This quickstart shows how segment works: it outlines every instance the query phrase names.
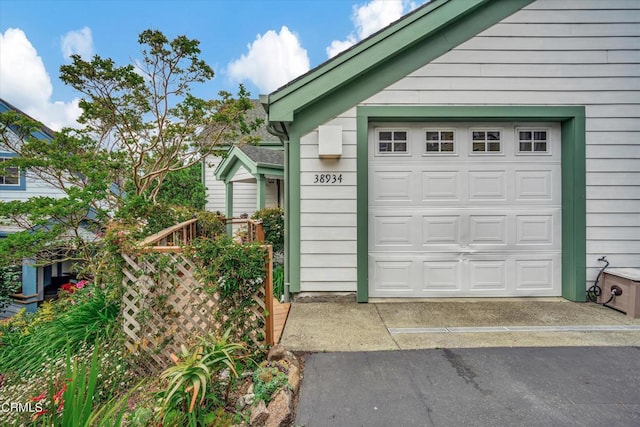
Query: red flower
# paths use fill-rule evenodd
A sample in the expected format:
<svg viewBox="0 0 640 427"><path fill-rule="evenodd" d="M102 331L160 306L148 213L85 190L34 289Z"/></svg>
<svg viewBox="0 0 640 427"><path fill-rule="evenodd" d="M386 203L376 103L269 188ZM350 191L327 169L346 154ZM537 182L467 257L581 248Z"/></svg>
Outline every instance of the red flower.
<svg viewBox="0 0 640 427"><path fill-rule="evenodd" d="M31 399L31 401L36 402L38 402L46 398L46 392L44 392L38 396L35 397Z"/></svg>
<svg viewBox="0 0 640 427"><path fill-rule="evenodd" d="M73 283L66 283L60 286L61 291L62 290L71 293L75 292L77 288L75 286Z"/></svg>
<svg viewBox="0 0 640 427"><path fill-rule="evenodd" d="M48 411L46 410L42 410L35 413L32 418L32 421L36 421L40 416L45 414Z"/></svg>
<svg viewBox="0 0 640 427"><path fill-rule="evenodd" d="M62 388L57 392L56 393L53 398L54 403L57 403L62 400L62 398L61 400L63 394L66 390L67 388L67 384L64 384Z"/></svg>

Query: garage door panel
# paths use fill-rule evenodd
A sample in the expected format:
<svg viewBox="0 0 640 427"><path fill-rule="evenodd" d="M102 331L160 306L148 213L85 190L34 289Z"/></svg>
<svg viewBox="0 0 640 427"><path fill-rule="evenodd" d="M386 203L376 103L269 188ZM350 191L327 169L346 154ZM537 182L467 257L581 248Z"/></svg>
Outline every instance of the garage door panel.
<svg viewBox="0 0 640 427"><path fill-rule="evenodd" d="M460 172L456 171L426 171L422 171L422 201L431 201L438 200L457 201L461 201L460 190Z"/></svg>
<svg viewBox="0 0 640 427"><path fill-rule="evenodd" d="M507 244L507 215L469 215L469 244L472 245L488 245L487 244L503 246Z"/></svg>
<svg viewBox="0 0 640 427"><path fill-rule="evenodd" d="M460 291L463 264L458 261L422 261L422 290L427 292L432 291L438 292L447 291Z"/></svg>
<svg viewBox="0 0 640 427"><path fill-rule="evenodd" d="M469 201L485 201L489 200L494 201L507 201L507 194L506 177L507 173L503 170L491 171L483 171L473 170L468 172L469 192Z"/></svg>
<svg viewBox="0 0 640 427"><path fill-rule="evenodd" d="M516 271L516 290L529 290L548 291L553 290L555 281L554 272L554 259L519 259L515 261Z"/></svg>
<svg viewBox="0 0 640 427"><path fill-rule="evenodd" d="M410 171L377 171L375 175L373 199L373 201L379 201L383 202L387 201L400 202L411 202L412 199L410 191L412 187L411 179L412 175Z"/></svg>
<svg viewBox="0 0 640 427"><path fill-rule="evenodd" d="M413 246L413 217L409 216L374 216L374 243L376 247L395 246Z"/></svg>
<svg viewBox="0 0 640 427"><path fill-rule="evenodd" d="M553 199L552 190L552 170L534 171L529 171L517 170L515 173L515 197L516 201L531 201L535 200L542 201L550 201Z"/></svg>
<svg viewBox="0 0 640 427"><path fill-rule="evenodd" d="M472 151L471 129L495 129L497 124L457 124L442 127L455 130L455 153L433 154L425 151L424 131L440 125L405 124L399 127L407 131L408 154L384 156L379 153L369 156L369 295L373 297L452 297L553 296L561 294L561 182L559 126L534 124L532 128L548 127L555 139L548 142L549 152L543 155L519 154L516 129L527 129L526 124L499 124L502 135L502 149L500 153ZM385 123L384 129L394 128Z"/></svg>
<svg viewBox="0 0 640 427"><path fill-rule="evenodd" d="M373 259L373 279L376 284L376 289L381 293L386 293L387 295L400 294L410 294L414 292L412 285L414 277L413 271L414 267L414 263L412 259L396 260L385 260Z"/></svg>
<svg viewBox="0 0 640 427"><path fill-rule="evenodd" d="M497 291L507 291L507 268L505 260L469 260L469 290L472 292Z"/></svg>
<svg viewBox="0 0 640 427"><path fill-rule="evenodd" d="M459 246L461 231L460 232L461 220L460 215L436 215L432 216L422 216L422 246L447 245Z"/></svg>
<svg viewBox="0 0 640 427"><path fill-rule="evenodd" d="M540 245L553 245L554 241L553 227L554 223L553 215L547 214L542 214L540 215L520 215L516 216L516 245L520 246L529 244Z"/></svg>

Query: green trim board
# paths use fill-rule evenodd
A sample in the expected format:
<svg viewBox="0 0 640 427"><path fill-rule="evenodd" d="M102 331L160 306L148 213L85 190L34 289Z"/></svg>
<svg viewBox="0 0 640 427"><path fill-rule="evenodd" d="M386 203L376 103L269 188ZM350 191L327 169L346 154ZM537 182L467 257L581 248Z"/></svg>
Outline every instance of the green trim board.
<svg viewBox="0 0 640 427"><path fill-rule="evenodd" d="M532 2L533 0L440 0L430 2L318 67L268 96L269 122L296 123L298 134L304 135L326 121L345 111L457 46Z"/></svg>
<svg viewBox="0 0 640 427"><path fill-rule="evenodd" d="M359 106L357 112L357 302L368 302L368 151L369 147L368 130L370 122L399 121L526 121L553 121L561 123L562 143L561 169L562 183L562 296L572 301L586 301L586 189L585 110L583 106L564 107L542 106L386 106Z"/></svg>
<svg viewBox="0 0 640 427"><path fill-rule="evenodd" d="M266 177L284 178L284 156L280 146L273 148L257 147L253 146L244 148L251 153L246 153L242 147L234 146L230 150L225 158L218 166L214 172L216 179L225 183L225 215L229 218L233 216L233 178L240 168L243 168L251 174L256 181L256 202L255 209L259 210L264 208L266 204ZM231 234L231 229L228 225L227 233ZM281 153L275 156L276 151ZM262 161L255 159L264 159Z"/></svg>
<svg viewBox="0 0 640 427"><path fill-rule="evenodd" d="M233 186L232 182L225 182L225 215L228 219L233 217ZM227 235L232 236L233 232L232 225L230 223L226 225L226 229Z"/></svg>
<svg viewBox="0 0 640 427"><path fill-rule="evenodd" d="M286 227L286 233L288 236L287 258L288 264L286 271L288 275L289 284L291 292L300 292L300 284L301 274L300 270L301 262L301 196L300 135L295 132L295 126L292 126L293 131L290 135L288 144L287 165L286 191L288 195L288 203L285 211L288 221Z"/></svg>
<svg viewBox="0 0 640 427"><path fill-rule="evenodd" d="M264 175L280 177L284 177L284 164L281 158L279 164L277 159L270 163L254 160L238 146L234 146L228 153L224 160L218 165L214 172L216 179L226 182L232 179L241 166L257 179L260 175ZM275 149L271 149L260 147L251 147L257 150L266 150L275 151Z"/></svg>

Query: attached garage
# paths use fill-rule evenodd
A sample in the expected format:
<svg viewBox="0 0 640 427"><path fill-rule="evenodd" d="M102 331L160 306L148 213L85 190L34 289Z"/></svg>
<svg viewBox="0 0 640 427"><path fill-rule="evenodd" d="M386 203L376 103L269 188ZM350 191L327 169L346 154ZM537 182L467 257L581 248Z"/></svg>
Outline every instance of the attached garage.
<svg viewBox="0 0 640 427"><path fill-rule="evenodd" d="M372 123L369 130L369 297L396 297L561 296L561 133L558 123L479 123Z"/></svg>
<svg viewBox="0 0 640 427"><path fill-rule="evenodd" d="M340 293L355 296L360 303L379 297L504 297L559 296L581 302L603 264L598 260L605 254L615 267L637 268L640 257L640 150L640 55L640 3L629 0L433 0L264 98L271 133L278 134L285 147L286 284L293 294Z"/></svg>

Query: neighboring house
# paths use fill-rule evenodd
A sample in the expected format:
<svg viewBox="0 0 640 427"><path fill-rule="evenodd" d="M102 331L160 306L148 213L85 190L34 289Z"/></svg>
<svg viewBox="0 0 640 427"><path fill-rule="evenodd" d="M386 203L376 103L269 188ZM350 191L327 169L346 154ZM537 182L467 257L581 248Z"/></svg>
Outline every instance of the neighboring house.
<svg viewBox="0 0 640 427"><path fill-rule="evenodd" d="M4 317L12 314L22 307L26 307L28 311L35 311L38 302L43 300L45 296L45 287L52 285L59 285L69 280L70 263L57 263L47 266L35 267L26 259L21 267L22 277L22 288L18 293L14 304L7 309L5 313L0 312L0 317ZM0 139L0 201L25 201L29 198L37 196L62 197L64 193L26 171L20 171L15 168L3 168L1 162L16 155L8 150ZM0 217L0 239L14 232L23 231ZM33 137L43 140L52 140L54 132L42 124L40 131L34 132ZM21 114L26 114L4 100L0 99L0 113L13 110Z"/></svg>
<svg viewBox="0 0 640 427"><path fill-rule="evenodd" d="M225 216L233 217L238 215L238 205L248 213L268 207L281 207L284 200L284 187L283 183L284 171L284 153L281 146L271 147L250 145L246 144L231 148L224 160L220 162L215 171L216 180L225 184ZM242 184L251 186L249 191L244 191L246 187ZM253 200L247 199L247 195L253 196ZM241 191L236 190L236 186L240 186ZM238 200L236 194L243 197Z"/></svg>
<svg viewBox="0 0 640 427"><path fill-rule="evenodd" d="M616 267L640 267L640 2L633 0L434 0L262 99L272 132L279 132L285 145L287 196L285 207L287 240L287 283L292 292L354 292L361 303L375 297L469 297L558 296L584 302L586 286L595 279L602 254Z"/></svg>
<svg viewBox="0 0 640 427"><path fill-rule="evenodd" d="M219 212L228 217L238 217L244 214L250 215L255 211L263 207L271 207L280 206L277 200L266 198L266 204L260 206L256 175L249 176L248 170L251 166L245 165L237 171L237 177L224 175L228 182L233 182L233 208L227 208L226 198L227 194L225 181L216 176L216 171L226 157L233 145L224 145L220 148L224 155L207 157L203 163L203 183L207 190L207 200L205 209L212 212ZM260 141L259 146L281 149L282 145L277 137L268 133L265 125L261 125L256 135ZM261 119L266 121L266 115L258 100L253 100L254 108L247 113L248 120ZM269 178L266 185L271 188L276 184ZM283 183L278 183L280 189ZM242 164L242 160L237 163Z"/></svg>

